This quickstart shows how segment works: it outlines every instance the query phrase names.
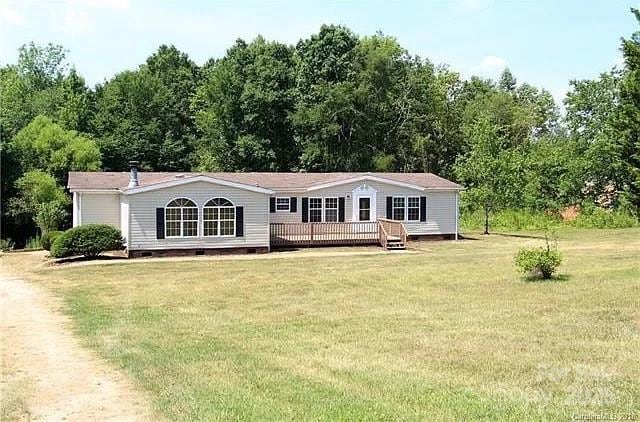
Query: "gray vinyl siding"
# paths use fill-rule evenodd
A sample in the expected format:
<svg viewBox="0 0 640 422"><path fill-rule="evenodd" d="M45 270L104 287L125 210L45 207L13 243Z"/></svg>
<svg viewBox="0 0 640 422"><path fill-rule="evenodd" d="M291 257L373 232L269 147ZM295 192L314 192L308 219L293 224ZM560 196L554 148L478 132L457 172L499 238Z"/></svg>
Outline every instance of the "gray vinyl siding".
<svg viewBox="0 0 640 422"><path fill-rule="evenodd" d="M354 189L365 184L376 190L376 218L386 218L386 196L425 196L427 200L427 216L425 222L415 221L404 221L407 231L410 235L447 234L454 234L456 230L456 217L457 213L456 206L456 191L427 191L419 190L376 182L366 181L361 181L308 192L280 194L275 196L298 196L298 205L296 213L289 213L281 212L271 213L271 222L301 222L302 197L345 197L345 221L352 221L353 209L352 193Z"/></svg>
<svg viewBox="0 0 640 422"><path fill-rule="evenodd" d="M114 194L103 194L81 193L79 204L80 215L79 224L83 225L88 224L108 224L120 229L120 195L116 193Z"/></svg>
<svg viewBox="0 0 640 422"><path fill-rule="evenodd" d="M130 220L129 225L129 249L134 250L169 249L246 247L269 247L269 196L264 194L200 181L151 191L128 195ZM199 211L199 237L156 239L156 208L163 207L172 200L181 197L188 198L197 204ZM202 208L207 201L216 197L222 197L228 199L236 206L242 206L244 215L244 237L202 237Z"/></svg>
<svg viewBox="0 0 640 422"><path fill-rule="evenodd" d="M306 195L302 193L283 193L274 195L277 197L297 197L297 207L295 213L288 211L277 211L273 213L270 213L270 222L273 223L300 222L302 217L301 210L302 205L301 201L301 197Z"/></svg>

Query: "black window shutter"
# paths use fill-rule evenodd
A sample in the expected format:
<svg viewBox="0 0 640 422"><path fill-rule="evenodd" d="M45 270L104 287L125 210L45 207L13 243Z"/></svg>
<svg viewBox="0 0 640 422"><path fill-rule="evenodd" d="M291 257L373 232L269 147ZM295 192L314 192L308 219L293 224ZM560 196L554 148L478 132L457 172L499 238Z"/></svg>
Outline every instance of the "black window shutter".
<svg viewBox="0 0 640 422"><path fill-rule="evenodd" d="M344 222L345 220L345 198L343 197L339 197L338 200L338 221L340 222Z"/></svg>
<svg viewBox="0 0 640 422"><path fill-rule="evenodd" d="M159 239L164 239L165 237L165 212L164 208L156 208L156 238Z"/></svg>
<svg viewBox="0 0 640 422"><path fill-rule="evenodd" d="M421 196L420 199L420 220L421 222L425 222L426 220L426 198L425 196Z"/></svg>
<svg viewBox="0 0 640 422"><path fill-rule="evenodd" d="M244 224L243 207L238 205L235 209L236 213L236 237L243 237L244 235Z"/></svg>
<svg viewBox="0 0 640 422"><path fill-rule="evenodd" d="M274 197L270 197L270 213L275 213L276 211L276 198Z"/></svg>
<svg viewBox="0 0 640 422"><path fill-rule="evenodd" d="M294 213L297 212L297 197L291 197L290 200L290 212Z"/></svg>
<svg viewBox="0 0 640 422"><path fill-rule="evenodd" d="M301 208L302 214L302 222L308 222L308 198L306 197L302 197L302 210Z"/></svg>
<svg viewBox="0 0 640 422"><path fill-rule="evenodd" d="M386 218L389 219L393 219L393 197L389 196L387 196L386 199Z"/></svg>

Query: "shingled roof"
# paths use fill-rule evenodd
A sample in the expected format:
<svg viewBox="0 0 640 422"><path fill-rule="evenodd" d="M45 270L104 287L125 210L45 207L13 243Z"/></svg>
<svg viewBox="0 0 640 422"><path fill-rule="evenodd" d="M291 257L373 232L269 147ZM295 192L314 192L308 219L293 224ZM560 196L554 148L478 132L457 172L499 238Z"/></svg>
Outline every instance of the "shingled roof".
<svg viewBox="0 0 640 422"><path fill-rule="evenodd" d="M462 189L462 186L443 178L430 173L354 173L350 172L334 173L287 173L265 172L216 172L212 173L140 172L138 176L138 182L140 187L153 185L198 176L206 176L216 179L274 190L303 190L319 185L338 182L368 176L414 185L427 189ZM126 191L130 176L129 172L69 172L68 186L70 190L119 190Z"/></svg>

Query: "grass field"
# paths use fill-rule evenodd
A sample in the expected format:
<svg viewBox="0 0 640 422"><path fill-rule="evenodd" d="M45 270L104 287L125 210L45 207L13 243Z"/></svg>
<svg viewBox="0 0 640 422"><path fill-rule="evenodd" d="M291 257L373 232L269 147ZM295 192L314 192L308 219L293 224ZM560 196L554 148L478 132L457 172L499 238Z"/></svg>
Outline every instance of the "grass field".
<svg viewBox="0 0 640 422"><path fill-rule="evenodd" d="M571 230L560 232L560 247L565 259L555 282L528 282L515 272L512 256L520 246L543 244L541 239L524 235L494 235L461 242L424 242L411 245L419 250L413 254L249 260L204 260L192 262L146 261L128 265L82 266L53 269L35 266L34 255L11 254L1 259L63 296L82 340L132 376L151 395L158 410L171 419L416 420L553 420L604 414L640 416L640 229L610 230Z"/></svg>

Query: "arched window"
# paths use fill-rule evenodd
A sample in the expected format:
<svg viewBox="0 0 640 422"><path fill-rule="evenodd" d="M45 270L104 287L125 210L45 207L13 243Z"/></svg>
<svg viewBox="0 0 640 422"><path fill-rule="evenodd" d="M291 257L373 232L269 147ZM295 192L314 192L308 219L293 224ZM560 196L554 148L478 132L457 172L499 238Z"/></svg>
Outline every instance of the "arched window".
<svg viewBox="0 0 640 422"><path fill-rule="evenodd" d="M191 200L184 198L177 198L168 203L165 209L165 232L167 237L196 237L198 234L198 209L196 204Z"/></svg>
<svg viewBox="0 0 640 422"><path fill-rule="evenodd" d="M224 198L214 198L207 202L203 209L203 222L204 236L235 236L235 207L230 201Z"/></svg>

